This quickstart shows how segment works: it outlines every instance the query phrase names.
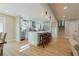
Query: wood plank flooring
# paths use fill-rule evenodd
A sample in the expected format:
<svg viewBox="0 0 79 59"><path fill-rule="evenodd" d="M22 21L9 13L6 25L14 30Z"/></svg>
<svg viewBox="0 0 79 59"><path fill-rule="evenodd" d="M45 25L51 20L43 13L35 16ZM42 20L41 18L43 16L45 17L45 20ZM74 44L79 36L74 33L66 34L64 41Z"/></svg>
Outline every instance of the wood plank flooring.
<svg viewBox="0 0 79 59"><path fill-rule="evenodd" d="M57 38L56 40L52 39L51 43L47 46L45 48L32 46L28 49L25 50L21 52L19 52L20 47L26 44L28 44L28 42L24 40L24 41L19 42L15 41L9 42L8 43L4 45L4 56L68 56L73 55L70 53L72 53L70 48L70 44L68 39L66 38Z"/></svg>

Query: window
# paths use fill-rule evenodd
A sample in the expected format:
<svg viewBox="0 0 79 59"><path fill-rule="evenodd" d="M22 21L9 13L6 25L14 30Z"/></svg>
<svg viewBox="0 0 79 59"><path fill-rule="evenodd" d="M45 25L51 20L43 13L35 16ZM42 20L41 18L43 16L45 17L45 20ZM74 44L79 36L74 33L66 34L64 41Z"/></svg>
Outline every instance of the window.
<svg viewBox="0 0 79 59"><path fill-rule="evenodd" d="M63 27L65 24L63 19L62 24Z"/></svg>
<svg viewBox="0 0 79 59"><path fill-rule="evenodd" d="M3 23L0 23L0 32L3 32Z"/></svg>
<svg viewBox="0 0 79 59"><path fill-rule="evenodd" d="M2 17L0 17L0 32L4 32L4 18Z"/></svg>
<svg viewBox="0 0 79 59"><path fill-rule="evenodd" d="M58 23L59 28L60 27L64 27L65 25L65 24L64 20L59 20Z"/></svg>

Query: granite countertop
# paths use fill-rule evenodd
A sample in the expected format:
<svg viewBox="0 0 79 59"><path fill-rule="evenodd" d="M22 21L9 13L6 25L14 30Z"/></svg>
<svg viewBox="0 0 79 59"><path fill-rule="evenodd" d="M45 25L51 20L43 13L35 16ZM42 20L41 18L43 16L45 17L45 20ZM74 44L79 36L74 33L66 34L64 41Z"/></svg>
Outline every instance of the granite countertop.
<svg viewBox="0 0 79 59"><path fill-rule="evenodd" d="M51 33L51 31L30 31L28 32L39 33L47 33L47 32Z"/></svg>

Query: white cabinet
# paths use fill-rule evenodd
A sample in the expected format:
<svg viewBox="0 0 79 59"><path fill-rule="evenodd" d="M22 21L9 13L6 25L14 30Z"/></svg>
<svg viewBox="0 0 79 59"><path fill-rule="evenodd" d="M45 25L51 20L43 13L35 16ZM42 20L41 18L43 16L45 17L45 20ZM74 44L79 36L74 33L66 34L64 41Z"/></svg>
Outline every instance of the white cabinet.
<svg viewBox="0 0 79 59"><path fill-rule="evenodd" d="M39 31L35 32L28 32L28 40L29 44L36 46L38 45L39 41L39 33L49 33L47 32L52 33L49 31Z"/></svg>
<svg viewBox="0 0 79 59"><path fill-rule="evenodd" d="M29 44L31 44L37 46L38 42L38 33L34 32L28 32L28 40Z"/></svg>

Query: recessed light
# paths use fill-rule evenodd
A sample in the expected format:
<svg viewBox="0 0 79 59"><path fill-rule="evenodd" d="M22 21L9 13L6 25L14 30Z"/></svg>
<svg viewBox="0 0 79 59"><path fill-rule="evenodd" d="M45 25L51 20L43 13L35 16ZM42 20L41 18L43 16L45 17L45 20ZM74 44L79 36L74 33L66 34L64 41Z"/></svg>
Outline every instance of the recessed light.
<svg viewBox="0 0 79 59"><path fill-rule="evenodd" d="M66 16L63 16L64 19Z"/></svg>
<svg viewBox="0 0 79 59"><path fill-rule="evenodd" d="M9 12L7 9L5 12Z"/></svg>
<svg viewBox="0 0 79 59"><path fill-rule="evenodd" d="M65 6L64 9L65 10L69 7Z"/></svg>

